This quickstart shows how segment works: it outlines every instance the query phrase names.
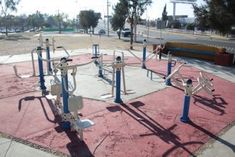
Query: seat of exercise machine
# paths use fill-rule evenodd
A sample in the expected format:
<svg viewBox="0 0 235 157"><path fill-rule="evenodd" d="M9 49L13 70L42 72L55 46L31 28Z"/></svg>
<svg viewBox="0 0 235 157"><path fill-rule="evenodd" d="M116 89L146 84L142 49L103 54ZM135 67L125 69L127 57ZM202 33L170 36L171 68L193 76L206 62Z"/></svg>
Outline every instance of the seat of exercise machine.
<svg viewBox="0 0 235 157"><path fill-rule="evenodd" d="M52 84L51 87L51 95L57 95L61 93L61 84L55 83L57 84Z"/></svg>
<svg viewBox="0 0 235 157"><path fill-rule="evenodd" d="M82 96L78 96L72 95L74 96L70 96L68 100L68 105L69 103L68 107L70 112L77 112L77 111L82 109L83 107L83 100Z"/></svg>
<svg viewBox="0 0 235 157"><path fill-rule="evenodd" d="M83 120L79 119L76 121L77 126L82 129L88 128L94 125L94 122L88 119L81 119Z"/></svg>

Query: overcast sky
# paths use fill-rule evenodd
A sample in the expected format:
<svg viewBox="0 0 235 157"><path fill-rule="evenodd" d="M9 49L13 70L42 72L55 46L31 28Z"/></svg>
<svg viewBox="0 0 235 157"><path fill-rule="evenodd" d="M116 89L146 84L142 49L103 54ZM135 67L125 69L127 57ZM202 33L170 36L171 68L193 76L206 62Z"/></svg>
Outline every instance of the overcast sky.
<svg viewBox="0 0 235 157"><path fill-rule="evenodd" d="M42 13L55 14L59 12L63 12L69 15L69 18L75 18L77 14L79 14L80 9L81 10L86 10L91 9L101 13L102 17L107 14L107 0L21 0L19 5L18 8L17 15L22 14L30 14L34 13L38 10ZM172 15L173 11L173 6L171 2L170 4L170 0L152 0L153 2L152 4L147 10L143 16L143 18L151 19L155 19L159 17L161 17L162 12L165 4L167 4L167 9L168 15ZM176 15L187 15L190 17L194 17L192 5L188 4L177 4L176 7ZM110 12L112 15L112 7L119 1L117 0L109 0L110 5ZM201 4L203 0L198 0L197 4Z"/></svg>

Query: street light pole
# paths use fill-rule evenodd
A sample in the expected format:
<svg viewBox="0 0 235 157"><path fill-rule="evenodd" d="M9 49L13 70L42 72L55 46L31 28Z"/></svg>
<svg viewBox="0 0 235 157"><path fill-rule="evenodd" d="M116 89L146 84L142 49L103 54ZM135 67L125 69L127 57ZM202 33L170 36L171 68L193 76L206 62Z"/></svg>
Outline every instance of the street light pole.
<svg viewBox="0 0 235 157"><path fill-rule="evenodd" d="M107 0L107 34L109 37L109 9L110 3L109 5L109 0Z"/></svg>

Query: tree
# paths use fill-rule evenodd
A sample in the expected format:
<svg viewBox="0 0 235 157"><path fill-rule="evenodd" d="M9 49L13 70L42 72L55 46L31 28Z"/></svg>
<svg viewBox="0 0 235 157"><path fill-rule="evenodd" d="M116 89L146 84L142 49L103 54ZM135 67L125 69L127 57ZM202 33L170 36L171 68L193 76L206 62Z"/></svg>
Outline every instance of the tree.
<svg viewBox="0 0 235 157"><path fill-rule="evenodd" d="M96 13L92 10L83 10L85 11L80 11L79 16L79 21L82 28L86 30L87 34L88 33L88 29L91 28L92 28L92 32L94 35L94 29L97 25L98 24L98 20L101 18L101 14L100 13Z"/></svg>
<svg viewBox="0 0 235 157"><path fill-rule="evenodd" d="M162 14L162 21L164 21L164 22L168 20L168 18L166 8L166 4L165 4Z"/></svg>
<svg viewBox="0 0 235 157"><path fill-rule="evenodd" d="M45 24L45 20L43 14L42 14L38 11L35 12L37 13L28 16L28 20L27 21L28 25L32 27L34 31L36 28L36 30L40 30L44 25Z"/></svg>
<svg viewBox="0 0 235 157"><path fill-rule="evenodd" d="M126 0L120 0L119 3L118 2L114 8L114 12L113 16L111 20L111 24L114 31L120 30L118 32L119 40L121 35L121 30L122 30L125 24L126 19L128 16L128 1Z"/></svg>
<svg viewBox="0 0 235 157"><path fill-rule="evenodd" d="M10 14L11 12L16 11L17 11L17 10L16 6L18 5L20 0L0 0L1 13L3 14L3 17L6 23L5 24L5 28L6 30L5 35L8 36L8 32L9 22L11 21L10 16L11 18Z"/></svg>
<svg viewBox="0 0 235 157"><path fill-rule="evenodd" d="M24 31L27 24L27 17L24 15L20 15L22 16L14 16L12 19L12 25L16 32L19 31Z"/></svg>
<svg viewBox="0 0 235 157"><path fill-rule="evenodd" d="M147 6L149 6L152 2L152 0L128 0L129 4L128 3L129 13L129 19L131 31L130 48L131 49L133 49L133 29L135 26L135 32L136 32L136 28L138 17L140 17L144 12L147 8ZM134 34L136 35L136 33Z"/></svg>
<svg viewBox="0 0 235 157"><path fill-rule="evenodd" d="M57 27L57 21L56 16L51 15L47 17L46 22L46 27L51 27L49 28Z"/></svg>
<svg viewBox="0 0 235 157"><path fill-rule="evenodd" d="M225 35L226 34L230 33L231 29L231 26L235 24L235 1L233 0L222 0L224 1L216 0L209 0L211 1L205 0L206 4L201 6L194 5L194 13L196 17L196 20L197 24L199 27L210 28L218 31Z"/></svg>
<svg viewBox="0 0 235 157"><path fill-rule="evenodd" d="M209 27L209 22L208 15L207 6L202 6L200 7L194 6L194 13L196 17L195 24L196 22L196 26L199 27L197 28L203 31L207 29L209 29L210 25Z"/></svg>
<svg viewBox="0 0 235 157"><path fill-rule="evenodd" d="M58 24L59 34L60 34L62 30L62 25L65 29L65 25L66 25L64 20L66 19L67 21L68 16L66 14L62 13L57 12L59 13L57 14L56 19Z"/></svg>

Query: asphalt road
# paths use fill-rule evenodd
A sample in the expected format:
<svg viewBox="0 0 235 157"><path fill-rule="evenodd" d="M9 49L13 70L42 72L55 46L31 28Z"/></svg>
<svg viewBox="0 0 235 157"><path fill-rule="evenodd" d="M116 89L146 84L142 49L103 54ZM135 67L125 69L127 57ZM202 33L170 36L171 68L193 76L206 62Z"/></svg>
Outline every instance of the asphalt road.
<svg viewBox="0 0 235 157"><path fill-rule="evenodd" d="M207 45L226 48L227 52L234 53L235 55L235 40L229 40L225 38L222 38L218 36L209 34L203 34L205 35L199 34L194 34L194 32L187 31L181 30L182 31L168 29L160 30L153 27L147 28L148 27L142 25L138 25L137 28L137 42L141 42L145 39L147 39L148 43L151 44L156 43L154 44L159 44L164 43L168 41L177 41L191 43ZM107 34L107 23L101 20L95 30L97 33L100 29L104 29L106 32L106 36ZM109 35L112 36L117 36L117 34L114 30L113 32L110 23ZM129 37L125 38L121 37L125 40L129 40Z"/></svg>
<svg viewBox="0 0 235 157"><path fill-rule="evenodd" d="M137 39L138 41L142 41L147 38L147 41L150 43L155 43L159 44L160 43L164 43L168 41L180 41L190 43L201 44L213 46L222 47L226 48L227 51L233 53L235 53L235 40L231 40L217 36L213 35L205 35L193 34L193 32L181 31L181 32L169 30L159 30L152 28L149 29L143 26L139 26L137 29L138 36Z"/></svg>

